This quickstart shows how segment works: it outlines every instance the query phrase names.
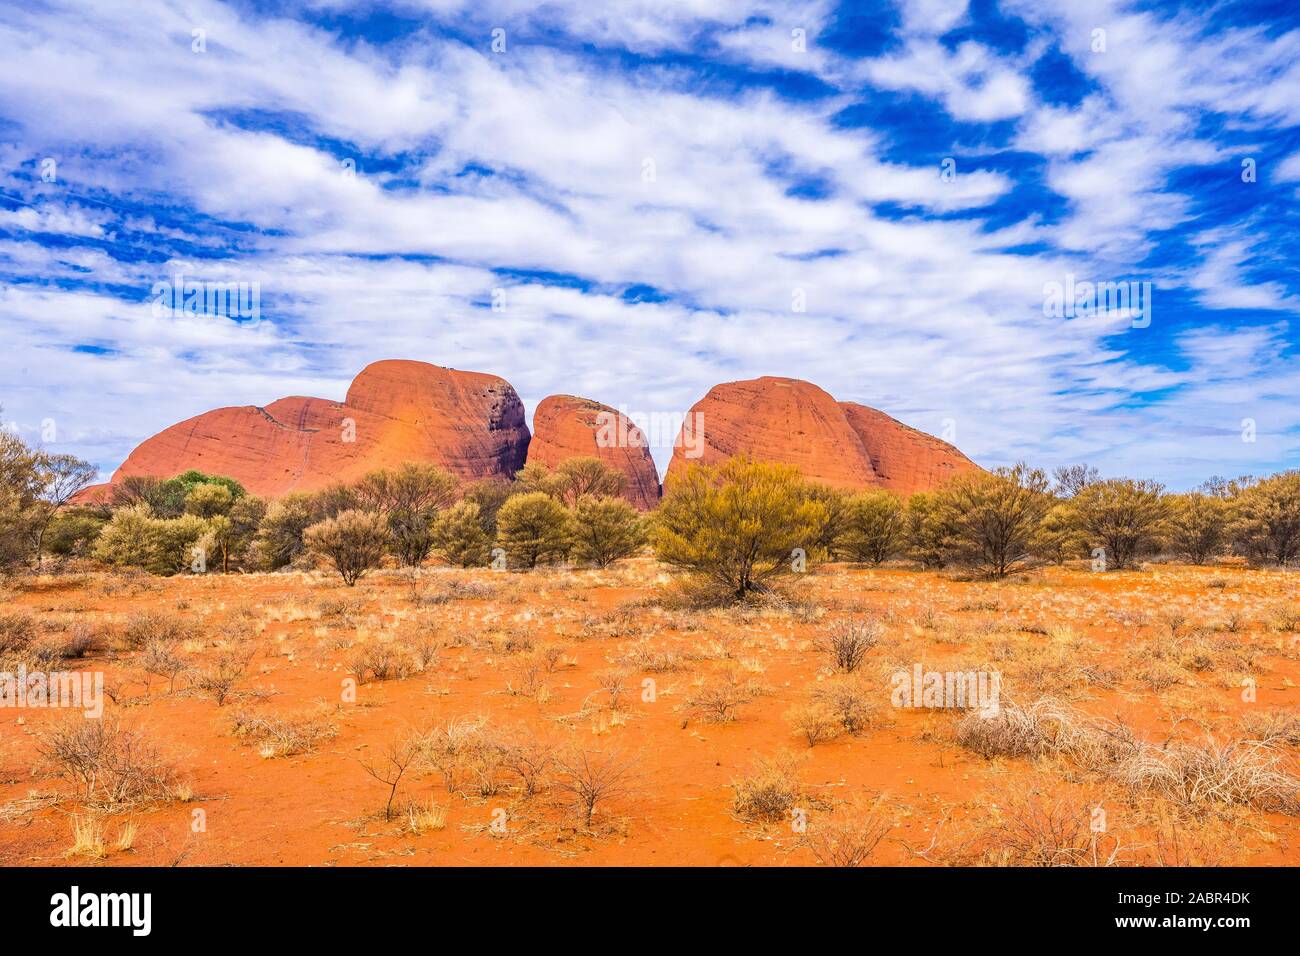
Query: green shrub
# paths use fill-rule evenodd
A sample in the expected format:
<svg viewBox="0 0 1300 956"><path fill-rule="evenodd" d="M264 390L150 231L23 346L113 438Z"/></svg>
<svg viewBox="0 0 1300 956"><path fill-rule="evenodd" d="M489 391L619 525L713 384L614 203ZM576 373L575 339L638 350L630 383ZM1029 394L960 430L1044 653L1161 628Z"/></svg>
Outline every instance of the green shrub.
<svg viewBox="0 0 1300 956"><path fill-rule="evenodd" d="M852 560L879 565L899 552L904 545L907 526L905 507L899 497L889 491L873 491L853 496L846 501L843 533L839 536L838 551Z"/></svg>
<svg viewBox="0 0 1300 956"><path fill-rule="evenodd" d="M770 581L825 556L816 548L827 518L825 505L809 499L797 469L787 465L757 463L745 458L734 458L717 467L694 465L672 483L655 516L651 536L659 560L709 581L739 599L767 588Z"/></svg>
<svg viewBox="0 0 1300 956"><path fill-rule="evenodd" d="M498 532L497 543L505 552L510 567L531 569L542 563L550 563L563 560L570 549L572 528L569 514L559 502L543 492L531 492L510 497L501 507L497 519Z"/></svg>
<svg viewBox="0 0 1300 956"><path fill-rule="evenodd" d="M485 566L489 559L490 540L482 525L480 507L476 502L465 500L440 514L433 526L434 548L449 562L461 567Z"/></svg>
<svg viewBox="0 0 1300 956"><path fill-rule="evenodd" d="M338 571L346 584L351 587L369 570L379 566L389 541L387 527L383 518L376 514L350 509L311 526L304 532L304 541L310 552L327 561Z"/></svg>
<svg viewBox="0 0 1300 956"><path fill-rule="evenodd" d="M573 514L573 553L578 560L590 562L602 568L620 559L634 555L645 543L646 537L643 519L634 507L621 498L582 496L578 501Z"/></svg>

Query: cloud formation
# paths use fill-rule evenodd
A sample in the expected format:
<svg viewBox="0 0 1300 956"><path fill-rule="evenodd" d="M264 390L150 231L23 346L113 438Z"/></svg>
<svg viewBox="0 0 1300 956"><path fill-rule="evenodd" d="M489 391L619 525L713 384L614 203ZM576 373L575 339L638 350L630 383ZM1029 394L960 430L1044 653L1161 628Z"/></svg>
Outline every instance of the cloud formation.
<svg viewBox="0 0 1300 956"><path fill-rule="evenodd" d="M112 470L137 442L173 422L221 404L263 404L288 393L341 398L352 375L370 361L397 356L501 374L532 407L547 393L576 391L632 410L682 412L716 382L767 374L798 376L932 432L955 426L957 445L981 463L1091 461L1107 472L1152 475L1182 488L1217 472L1270 471L1297 464L1295 210L1300 118L1300 29L1177 8L1127 4L910 2L863 12L858 4L708 0L671 4L426 0L375 11L370 3L308 2L271 14L245 3L98 0L0 11L0 117L11 145L0 148L0 318L3 415L34 441L53 420L56 444ZM261 319L154 315L148 290L180 271L194 279L260 283ZM1123 315L1046 315L1044 286L1073 276L1082 281L1152 280L1158 288L1149 327ZM1242 419L1256 420L1255 442L1242 442Z"/></svg>

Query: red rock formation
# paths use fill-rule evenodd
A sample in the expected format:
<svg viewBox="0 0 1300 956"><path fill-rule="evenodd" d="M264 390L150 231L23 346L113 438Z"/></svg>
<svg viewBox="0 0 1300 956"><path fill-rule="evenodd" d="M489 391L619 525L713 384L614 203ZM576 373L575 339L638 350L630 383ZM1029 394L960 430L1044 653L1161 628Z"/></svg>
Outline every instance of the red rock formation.
<svg viewBox="0 0 1300 956"><path fill-rule="evenodd" d="M841 402L842 407L850 424L858 435L871 460L875 472L883 487L905 493L933 489L960 471L979 470L978 466L952 445L902 423L878 410L855 403Z"/></svg>
<svg viewBox="0 0 1300 956"><path fill-rule="evenodd" d="M553 468L565 459L583 456L597 457L627 477L624 495L638 509L647 510L657 505L660 490L658 474L644 434L616 409L590 400L567 395L553 395L542 400L535 411L532 438L528 448L527 460Z"/></svg>
<svg viewBox="0 0 1300 956"><path fill-rule="evenodd" d="M220 408L173 425L138 446L113 476L114 483L129 475L173 476L189 468L236 478L255 495L274 496L290 491L314 490L335 482L351 482L371 470L408 461L432 461L467 480L489 477L508 478L523 466L529 439L522 404L510 384L495 376L447 369L419 362L391 360L368 365L354 380L343 403L308 397L286 397L269 405Z"/></svg>
<svg viewBox="0 0 1300 956"><path fill-rule="evenodd" d="M717 385L691 409L686 426L697 423L695 436L679 436L665 481L666 486L694 460L711 465L744 453L758 460L796 465L806 478L844 489L889 488L908 493L932 488L957 469L977 467L950 445L910 428L871 408L838 401L817 386L797 379L766 377ZM702 453L692 460L687 451L692 438Z"/></svg>

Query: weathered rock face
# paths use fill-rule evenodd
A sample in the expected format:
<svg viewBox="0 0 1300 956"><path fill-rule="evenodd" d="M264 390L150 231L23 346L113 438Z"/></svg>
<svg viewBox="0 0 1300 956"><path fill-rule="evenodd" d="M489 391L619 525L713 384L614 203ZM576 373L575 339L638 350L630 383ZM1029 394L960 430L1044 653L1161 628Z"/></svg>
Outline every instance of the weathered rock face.
<svg viewBox="0 0 1300 956"><path fill-rule="evenodd" d="M818 386L797 379L764 377L718 385L690 410L686 424L695 426L695 434L679 436L664 484L668 485L695 460L711 466L743 453L757 460L796 465L805 478L848 490L887 488L906 493L931 489L958 469L978 467L951 445L910 428L884 414L864 406L838 402ZM692 442L700 452L694 459L687 454Z"/></svg>
<svg viewBox="0 0 1300 956"><path fill-rule="evenodd" d="M934 488L959 472L980 469L977 465L951 444L899 422L883 412L860 404L840 403L850 424L858 435L871 460L875 472L883 487L909 494Z"/></svg>
<svg viewBox="0 0 1300 956"><path fill-rule="evenodd" d="M660 491L658 473L650 453L648 442L642 432L616 409L587 399L566 395L553 395L542 400L535 411L532 438L528 448L527 460L553 468L565 459L586 456L596 457L626 476L625 498L639 509L648 510L658 503Z"/></svg>
<svg viewBox="0 0 1300 956"><path fill-rule="evenodd" d="M523 467L529 440L522 402L507 381L491 375L459 371L413 361L391 360L371 364L355 378L343 403L304 397L283 398L265 407L247 406L216 409L167 428L138 446L113 476L114 483L132 474L170 477L190 468L237 478L252 493L264 496L317 489L336 482L350 482L377 468L394 466L408 460L435 462L463 479L507 478Z"/></svg>

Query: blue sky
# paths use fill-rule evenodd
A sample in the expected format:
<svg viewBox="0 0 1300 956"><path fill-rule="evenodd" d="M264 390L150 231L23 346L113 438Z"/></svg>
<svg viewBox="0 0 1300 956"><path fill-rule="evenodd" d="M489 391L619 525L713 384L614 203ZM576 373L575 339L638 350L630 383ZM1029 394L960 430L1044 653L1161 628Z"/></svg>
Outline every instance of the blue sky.
<svg viewBox="0 0 1300 956"><path fill-rule="evenodd" d="M353 374L370 361L398 356L503 375L532 408L545 394L574 391L643 416L681 414L715 383L766 374L800 377L954 441L981 464L1093 462L1107 474L1148 476L1185 488L1210 476L1300 467L1300 204L1300 15L1291 3L948 2L854 3L751 0L526 3L521 0L414 0L406 3L96 2L5 4L0 15L0 394L5 422L33 442L93 459L108 474L142 438L217 405L264 404L291 393L341 399ZM196 280L258 282L260 318L154 314L152 286L179 271ZM1150 323L1126 313L1048 315L1044 290L1067 281L1153 283Z"/></svg>

